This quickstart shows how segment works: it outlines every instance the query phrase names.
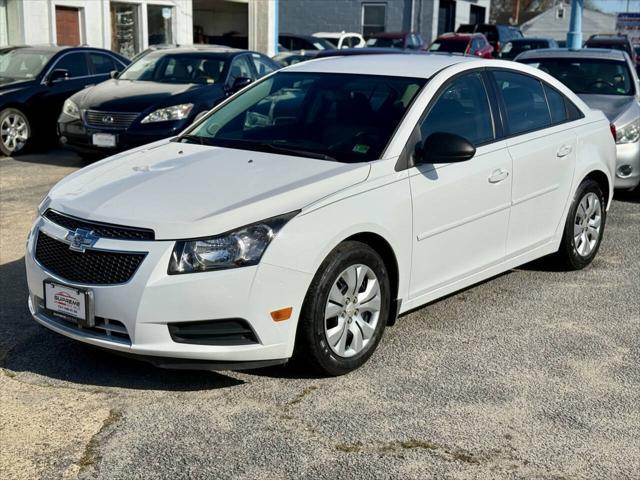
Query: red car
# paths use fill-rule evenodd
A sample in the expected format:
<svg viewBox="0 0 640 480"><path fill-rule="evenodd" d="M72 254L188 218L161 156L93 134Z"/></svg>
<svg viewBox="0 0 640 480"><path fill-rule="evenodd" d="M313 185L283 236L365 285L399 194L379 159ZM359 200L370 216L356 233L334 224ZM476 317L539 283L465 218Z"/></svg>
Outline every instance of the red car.
<svg viewBox="0 0 640 480"><path fill-rule="evenodd" d="M429 52L438 52L457 53L476 56L484 58L493 58L492 55L494 49L483 34L479 33L447 33L437 38L429 47Z"/></svg>

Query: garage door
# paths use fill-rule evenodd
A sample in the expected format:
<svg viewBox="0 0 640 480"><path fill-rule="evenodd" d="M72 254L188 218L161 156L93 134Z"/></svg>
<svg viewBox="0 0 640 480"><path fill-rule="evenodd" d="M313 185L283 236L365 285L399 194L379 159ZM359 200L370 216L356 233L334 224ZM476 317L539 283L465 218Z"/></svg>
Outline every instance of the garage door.
<svg viewBox="0 0 640 480"><path fill-rule="evenodd" d="M56 6L56 20L57 42L58 45L68 45L73 46L81 44L79 13L79 9L75 8Z"/></svg>

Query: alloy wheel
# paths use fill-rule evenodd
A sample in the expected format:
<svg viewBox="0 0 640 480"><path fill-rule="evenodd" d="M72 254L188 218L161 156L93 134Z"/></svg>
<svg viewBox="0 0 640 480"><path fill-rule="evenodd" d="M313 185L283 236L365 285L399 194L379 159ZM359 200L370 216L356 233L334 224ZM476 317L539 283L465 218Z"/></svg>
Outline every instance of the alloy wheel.
<svg viewBox="0 0 640 480"><path fill-rule="evenodd" d="M325 309L324 329L328 344L334 353L344 358L353 357L365 349L374 336L380 315L381 303L381 295L379 281L373 270L365 265L357 264L349 267L340 274L330 290Z"/></svg>
<svg viewBox="0 0 640 480"><path fill-rule="evenodd" d="M12 112L5 116L0 125L0 140L6 149L11 152L18 152L24 147L29 137L29 129L26 119L19 112Z"/></svg>
<svg viewBox="0 0 640 480"><path fill-rule="evenodd" d="M577 253L583 257L588 257L596 247L599 241L602 221L602 208L600 200L595 193L589 191L581 200L576 211L574 226L574 242Z"/></svg>

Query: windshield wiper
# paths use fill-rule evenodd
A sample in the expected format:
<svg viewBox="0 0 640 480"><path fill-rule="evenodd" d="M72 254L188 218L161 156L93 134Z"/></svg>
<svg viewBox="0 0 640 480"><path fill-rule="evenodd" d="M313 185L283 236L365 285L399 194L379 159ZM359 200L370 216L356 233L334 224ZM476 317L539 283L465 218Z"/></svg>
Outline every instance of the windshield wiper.
<svg viewBox="0 0 640 480"><path fill-rule="evenodd" d="M199 136L190 134L186 134L179 137L174 140L175 141L182 143L195 143L203 145L205 145L204 137Z"/></svg>
<svg viewBox="0 0 640 480"><path fill-rule="evenodd" d="M322 153L316 152L300 149L291 148L272 143L262 143L246 142L252 145L268 150L274 153L281 153L294 155L324 160L333 161L337 161L335 158Z"/></svg>

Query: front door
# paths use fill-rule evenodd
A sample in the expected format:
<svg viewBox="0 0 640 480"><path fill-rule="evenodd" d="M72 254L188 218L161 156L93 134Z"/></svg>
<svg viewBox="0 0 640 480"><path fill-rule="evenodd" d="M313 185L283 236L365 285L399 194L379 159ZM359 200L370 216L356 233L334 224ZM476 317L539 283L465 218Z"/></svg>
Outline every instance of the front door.
<svg viewBox="0 0 640 480"><path fill-rule="evenodd" d="M56 22L56 27L57 45L72 46L76 46L81 44L80 23L79 9L78 8L55 6Z"/></svg>
<svg viewBox="0 0 640 480"><path fill-rule="evenodd" d="M492 73L505 108L506 120L505 125L510 136L507 142L513 165L512 209L507 246L507 256L514 256L551 241L558 228L562 228L563 213L569 197L575 167L577 136L569 122L564 96L551 87L532 77L514 72L496 71Z"/></svg>
<svg viewBox="0 0 640 480"><path fill-rule="evenodd" d="M418 300L426 295L433 294L445 286L499 262L504 258L509 219L511 192L511 160L504 140L496 140L493 117L482 75L476 71L456 78L444 88L420 126L420 138L425 139L433 132L447 132L462 136L477 146L476 155L467 162L433 165L425 164L411 168L409 172L413 209L413 253L410 300Z"/></svg>

